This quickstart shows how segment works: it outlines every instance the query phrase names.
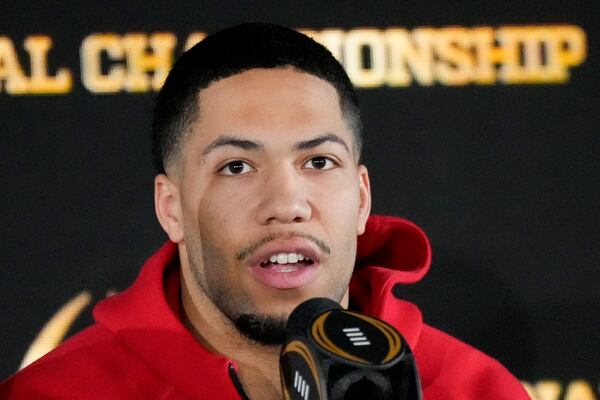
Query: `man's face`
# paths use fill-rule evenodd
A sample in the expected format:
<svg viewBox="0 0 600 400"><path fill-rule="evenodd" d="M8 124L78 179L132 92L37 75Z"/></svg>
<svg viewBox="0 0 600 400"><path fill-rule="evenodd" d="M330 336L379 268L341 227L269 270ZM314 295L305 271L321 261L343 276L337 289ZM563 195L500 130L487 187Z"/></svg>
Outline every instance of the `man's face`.
<svg viewBox="0 0 600 400"><path fill-rule="evenodd" d="M367 170L358 165L353 151L353 138L340 110L337 92L332 85L312 75L287 68L276 69L254 69L217 81L199 93L199 116L184 144L176 180L179 191L182 235L178 241L182 258L183 284L188 292L208 299L231 321L246 313L285 319L300 302L313 297L326 297L346 303L348 283L355 263L357 236L363 232L370 207L370 196Z"/></svg>

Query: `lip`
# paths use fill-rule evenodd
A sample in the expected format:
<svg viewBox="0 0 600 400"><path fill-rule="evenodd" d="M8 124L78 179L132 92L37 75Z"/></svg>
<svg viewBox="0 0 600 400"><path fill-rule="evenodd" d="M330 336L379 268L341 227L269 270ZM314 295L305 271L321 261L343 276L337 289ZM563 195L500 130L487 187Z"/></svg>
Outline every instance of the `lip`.
<svg viewBox="0 0 600 400"><path fill-rule="evenodd" d="M297 237L299 238L282 239L278 239L268 243L263 246L249 259L248 264L251 275L261 283L269 287L277 289L291 289L300 287L308 283L316 277L320 263L320 252L317 246L309 240L305 238ZM281 253L290 253L292 252L300 253L312 260L314 264L308 265L302 264L297 270L286 272L281 271L282 268L275 267L265 268L260 266L262 262L268 259L272 254ZM285 268L293 267L293 264L287 264Z"/></svg>

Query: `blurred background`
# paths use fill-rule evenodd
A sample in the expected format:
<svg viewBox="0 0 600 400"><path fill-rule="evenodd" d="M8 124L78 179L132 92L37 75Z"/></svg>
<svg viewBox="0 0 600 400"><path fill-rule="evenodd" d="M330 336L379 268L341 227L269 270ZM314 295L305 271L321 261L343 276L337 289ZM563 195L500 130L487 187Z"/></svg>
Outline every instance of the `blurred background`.
<svg viewBox="0 0 600 400"><path fill-rule="evenodd" d="M592 1L474 1L452 2L419 1L343 2L235 1L123 2L47 1L40 4L6 0L0 5L0 159L2 173L0 310L4 327L0 332L0 380L16 371L39 334L32 356L91 323L92 305L112 292L127 288L143 263L166 239L153 214L153 170L150 153L150 117L155 95L175 58L204 35L243 21L277 22L306 32L329 47L346 68L358 90L365 127L364 161L370 170L375 213L400 215L420 225L430 237L434 251L431 271L421 282L401 288L401 296L420 305L425 321L495 356L526 384L534 399L599 399L600 324L599 213L600 152L599 5Z"/></svg>

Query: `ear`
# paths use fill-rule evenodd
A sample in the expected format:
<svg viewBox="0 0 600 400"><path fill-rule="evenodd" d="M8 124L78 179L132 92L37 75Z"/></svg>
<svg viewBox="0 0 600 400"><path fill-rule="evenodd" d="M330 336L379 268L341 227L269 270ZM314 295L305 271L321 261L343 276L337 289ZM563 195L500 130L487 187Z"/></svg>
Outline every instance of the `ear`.
<svg viewBox="0 0 600 400"><path fill-rule="evenodd" d="M160 174L155 177L154 184L154 189L155 211L159 222L171 241L178 243L183 240L183 225L181 201L180 193L176 184L165 174Z"/></svg>
<svg viewBox="0 0 600 400"><path fill-rule="evenodd" d="M363 165L358 165L359 193L360 199L357 229L357 235L361 235L364 233L367 220L370 214L371 206L371 194L369 177L367 168Z"/></svg>

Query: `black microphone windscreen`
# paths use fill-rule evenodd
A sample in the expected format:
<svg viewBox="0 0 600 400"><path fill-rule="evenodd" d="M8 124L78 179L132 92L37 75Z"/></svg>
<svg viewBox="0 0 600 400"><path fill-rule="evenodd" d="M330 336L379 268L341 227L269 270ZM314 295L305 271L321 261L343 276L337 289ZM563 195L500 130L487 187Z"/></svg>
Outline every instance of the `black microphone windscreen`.
<svg viewBox="0 0 600 400"><path fill-rule="evenodd" d="M313 298L303 302L293 310L288 319L286 326L287 337L290 338L297 336L302 336L306 334L306 330L310 327L312 320L321 314L327 311L341 308L340 304L328 298Z"/></svg>

